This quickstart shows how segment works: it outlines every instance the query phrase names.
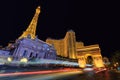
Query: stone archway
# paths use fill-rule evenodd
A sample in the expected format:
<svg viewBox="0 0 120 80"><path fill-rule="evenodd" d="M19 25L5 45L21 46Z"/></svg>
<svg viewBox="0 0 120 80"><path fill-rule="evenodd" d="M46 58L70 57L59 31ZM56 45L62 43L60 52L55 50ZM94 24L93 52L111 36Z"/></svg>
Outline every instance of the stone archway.
<svg viewBox="0 0 120 80"><path fill-rule="evenodd" d="M86 67L87 61L88 56L92 56L90 57L92 58L94 67L104 67L103 60L102 59L102 55L101 55L99 46L88 46L77 50L77 56L79 67L83 67L82 68Z"/></svg>
<svg viewBox="0 0 120 80"><path fill-rule="evenodd" d="M86 59L86 64L90 64L93 65L94 63L92 55L89 55L85 57Z"/></svg>

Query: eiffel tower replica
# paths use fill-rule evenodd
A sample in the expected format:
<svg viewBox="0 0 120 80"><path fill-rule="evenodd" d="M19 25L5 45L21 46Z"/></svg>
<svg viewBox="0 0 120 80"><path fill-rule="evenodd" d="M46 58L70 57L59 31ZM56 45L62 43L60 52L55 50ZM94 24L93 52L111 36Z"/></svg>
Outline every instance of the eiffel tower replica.
<svg viewBox="0 0 120 80"><path fill-rule="evenodd" d="M27 30L23 32L23 33L18 39L24 38L29 36L31 39L35 39L36 35L36 31L37 23L40 12L40 7L39 5L36 9L36 11L33 18L30 23L27 29L25 29Z"/></svg>

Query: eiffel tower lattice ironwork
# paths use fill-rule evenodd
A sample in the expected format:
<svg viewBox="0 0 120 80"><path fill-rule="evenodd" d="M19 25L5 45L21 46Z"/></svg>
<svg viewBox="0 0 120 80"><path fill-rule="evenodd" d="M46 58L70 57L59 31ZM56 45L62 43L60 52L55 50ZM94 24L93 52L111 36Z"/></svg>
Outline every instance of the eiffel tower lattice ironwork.
<svg viewBox="0 0 120 80"><path fill-rule="evenodd" d="M27 31L22 32L24 33L18 38L20 39L28 36L29 34L32 40L33 39L36 37L36 31L37 23L40 12L40 7L39 5L36 9L36 11L32 20L31 21L31 22L26 30Z"/></svg>

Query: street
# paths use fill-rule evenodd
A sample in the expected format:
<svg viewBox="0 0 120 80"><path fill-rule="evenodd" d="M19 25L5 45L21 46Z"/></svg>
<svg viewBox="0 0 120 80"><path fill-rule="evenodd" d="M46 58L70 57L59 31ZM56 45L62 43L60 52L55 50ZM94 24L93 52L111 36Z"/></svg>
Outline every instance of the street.
<svg viewBox="0 0 120 80"><path fill-rule="evenodd" d="M39 74L23 74L25 73L29 73L27 72L22 72L23 75L13 75L12 73L7 76L7 74L6 76L2 76L2 72L0 75L0 80L120 80L120 72L110 71L104 71L97 73L96 73L93 71L84 72L78 69L71 69L67 68L69 69L53 70L47 70L47 72L43 71L40 71L41 73L36 72ZM5 74L7 73L3 73Z"/></svg>

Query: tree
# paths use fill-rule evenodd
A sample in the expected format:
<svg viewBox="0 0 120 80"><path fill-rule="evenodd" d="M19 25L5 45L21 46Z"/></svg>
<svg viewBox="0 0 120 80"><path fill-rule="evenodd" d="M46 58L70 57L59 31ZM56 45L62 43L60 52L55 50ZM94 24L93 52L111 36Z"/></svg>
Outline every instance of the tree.
<svg viewBox="0 0 120 80"><path fill-rule="evenodd" d="M117 65L117 67L120 63L120 50L116 50L118 51L115 51L111 57L111 61L113 65Z"/></svg>

